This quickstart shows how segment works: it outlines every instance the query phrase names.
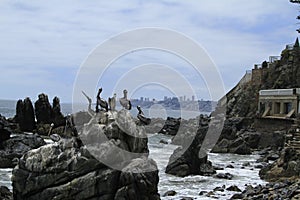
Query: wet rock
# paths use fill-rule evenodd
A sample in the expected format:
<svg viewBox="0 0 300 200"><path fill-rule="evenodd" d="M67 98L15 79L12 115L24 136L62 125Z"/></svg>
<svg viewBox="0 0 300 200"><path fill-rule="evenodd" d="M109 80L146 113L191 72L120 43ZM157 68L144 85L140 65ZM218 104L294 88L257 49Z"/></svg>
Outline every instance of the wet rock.
<svg viewBox="0 0 300 200"><path fill-rule="evenodd" d="M193 200L193 198L191 197L184 197L179 200Z"/></svg>
<svg viewBox="0 0 300 200"><path fill-rule="evenodd" d="M166 140L162 139L159 141L159 143L164 144L168 144L168 142Z"/></svg>
<svg viewBox="0 0 300 200"><path fill-rule="evenodd" d="M208 197L210 197L216 194L212 191L209 192L205 195Z"/></svg>
<svg viewBox="0 0 300 200"><path fill-rule="evenodd" d="M236 199L243 199L244 197L244 195L242 194L235 194L229 199L233 199L231 200Z"/></svg>
<svg viewBox="0 0 300 200"><path fill-rule="evenodd" d="M0 168L11 168L15 166L17 164L12 161L16 158L21 158L21 156L30 150L38 148L46 144L44 140L39 136L37 135L33 135L19 134L7 140L2 143L3 147L3 148L0 152Z"/></svg>
<svg viewBox="0 0 300 200"><path fill-rule="evenodd" d="M225 189L228 191L242 192L241 191L236 185L232 185L234 186L231 186Z"/></svg>
<svg viewBox="0 0 300 200"><path fill-rule="evenodd" d="M229 173L219 173L214 176L215 178L224 179L231 180L233 177L233 175Z"/></svg>
<svg viewBox="0 0 300 200"><path fill-rule="evenodd" d="M176 191L172 190L168 191L163 194L163 197L170 196L174 196L178 193Z"/></svg>
<svg viewBox="0 0 300 200"><path fill-rule="evenodd" d="M230 164L225 167L227 168L234 168L234 166Z"/></svg>
<svg viewBox="0 0 300 200"><path fill-rule="evenodd" d="M10 192L8 188L4 186L0 186L0 199L3 200L13 200L13 196L12 192Z"/></svg>
<svg viewBox="0 0 300 200"><path fill-rule="evenodd" d="M251 166L250 165L250 162L246 162L242 164L242 166L247 167Z"/></svg>
<svg viewBox="0 0 300 200"><path fill-rule="evenodd" d="M38 124L42 123L43 124L49 124L53 123L52 116L52 108L49 102L48 96L45 94L43 93L38 95L38 99L35 103L35 111L36 119Z"/></svg>
<svg viewBox="0 0 300 200"><path fill-rule="evenodd" d="M217 187L212 190L215 192L224 192L224 188L222 187Z"/></svg>
<svg viewBox="0 0 300 200"><path fill-rule="evenodd" d="M236 196L241 198L233 198L234 196L230 199L297 199L298 197L297 188L299 188L299 180L288 180L286 181L282 181L274 183L269 183L264 186L259 185L255 187L250 186L247 186L245 190L237 195Z"/></svg>
<svg viewBox="0 0 300 200"><path fill-rule="evenodd" d="M202 138L206 134L197 134L196 136L190 145L185 149L181 147L177 148L173 153L170 158L168 164L166 168L166 173L171 174L182 177L187 176L192 174L195 175L211 175L216 173L213 167L211 162L209 161L208 160L207 154L201 150L201 145ZM204 133L208 132L207 131L207 128L202 128L198 130Z"/></svg>

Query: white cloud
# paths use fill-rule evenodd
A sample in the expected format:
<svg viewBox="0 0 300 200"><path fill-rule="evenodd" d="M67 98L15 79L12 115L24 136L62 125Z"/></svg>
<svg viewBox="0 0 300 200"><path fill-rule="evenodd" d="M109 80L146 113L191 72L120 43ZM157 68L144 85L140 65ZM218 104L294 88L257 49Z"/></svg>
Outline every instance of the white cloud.
<svg viewBox="0 0 300 200"><path fill-rule="evenodd" d="M123 31L141 27L159 27L172 29L182 32L195 40L205 48L219 67L227 88L228 89L235 84L247 69L251 68L254 63L264 61L270 55L278 55L286 43L290 43L294 41L296 34L296 22L295 18L298 13L295 5L291 4L287 1L277 0L257 0L247 1L243 0L185 1L156 0L150 1L143 0L121 1L84 1L74 0L60 1L56 0L52 1L19 1L1 0L0 5L0 68L3 74L9 75L12 79L8 79L1 75L1 83L9 87L12 83L17 86L10 91L9 98L15 98L25 91L25 87L31 86L32 94L35 90L42 90L40 86L34 85L34 79L38 83L46 79L44 91L54 91L51 86L63 84L67 75L69 80L73 80L74 73L91 50L108 38ZM57 95L64 96L64 101L70 101L72 88L69 84L59 91ZM64 76L57 75L61 67L66 68ZM0 98L7 98L5 93L1 93ZM50 75L54 74L58 77L54 78ZM145 57L153 55L144 54ZM68 70L72 71L69 75Z"/></svg>

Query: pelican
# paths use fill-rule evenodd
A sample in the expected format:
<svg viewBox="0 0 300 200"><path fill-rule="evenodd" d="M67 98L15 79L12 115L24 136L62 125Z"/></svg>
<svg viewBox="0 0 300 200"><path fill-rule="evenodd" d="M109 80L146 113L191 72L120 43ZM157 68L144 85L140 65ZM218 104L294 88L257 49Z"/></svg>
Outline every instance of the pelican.
<svg viewBox="0 0 300 200"><path fill-rule="evenodd" d="M111 99L110 97L108 100L109 106L111 111L115 111L116 103L116 92Z"/></svg>
<svg viewBox="0 0 300 200"><path fill-rule="evenodd" d="M139 110L137 117L141 123L141 124L145 125L149 125L151 123L151 119L146 117L145 116L140 106L137 106L138 112Z"/></svg>
<svg viewBox="0 0 300 200"><path fill-rule="evenodd" d="M100 95L102 91L102 88L99 88L97 96L96 111L97 112L99 112L99 107L98 107L100 104L100 107L105 109L106 113L108 110L108 105L107 101L105 101L102 97L101 99Z"/></svg>
<svg viewBox="0 0 300 200"><path fill-rule="evenodd" d="M123 91L124 97L123 98L119 98L121 99L119 100L122 107L123 107L128 110L131 110L132 105L131 104L130 100L127 99L127 93L128 93L126 89Z"/></svg>

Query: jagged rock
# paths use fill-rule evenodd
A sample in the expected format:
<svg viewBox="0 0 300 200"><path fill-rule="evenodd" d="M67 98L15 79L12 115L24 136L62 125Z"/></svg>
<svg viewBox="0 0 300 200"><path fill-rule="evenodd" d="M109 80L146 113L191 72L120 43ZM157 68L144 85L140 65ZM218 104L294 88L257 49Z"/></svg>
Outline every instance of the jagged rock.
<svg viewBox="0 0 300 200"><path fill-rule="evenodd" d="M264 167L260 170L259 174L262 179L271 180L276 180L280 178L296 177L300 177L300 157L299 152L298 154L296 150L293 149L287 148L282 151L282 152L279 158L274 162Z"/></svg>
<svg viewBox="0 0 300 200"><path fill-rule="evenodd" d="M30 150L35 149L46 144L42 138L40 136L36 135L31 135L19 134L7 140L2 143L3 147L3 148L0 152L0 168L10 168L15 166L17 164L13 162L14 157L15 158L19 158L24 154Z"/></svg>
<svg viewBox="0 0 300 200"><path fill-rule="evenodd" d="M10 138L10 136L12 133L12 131L9 126L9 122L5 119L6 118L0 115L0 149L3 149L3 147L2 143Z"/></svg>
<svg viewBox="0 0 300 200"><path fill-rule="evenodd" d="M128 111L123 110L115 114L119 119L107 124L90 123L85 125L83 129L79 132L80 138L66 139L62 138L57 142L43 146L38 149L27 152L20 160L19 165L14 169L12 178L14 191L14 199L18 200L26 198L30 200L51 199L102 199L106 200L115 199L127 199L131 200L142 199L147 199L160 200L157 189L158 179L158 172L156 163L148 157L147 137L143 138L146 134L144 128L137 126ZM80 145L81 138L85 146Z"/></svg>
<svg viewBox="0 0 300 200"><path fill-rule="evenodd" d="M215 175L216 178L223 179L231 180L233 177L233 175L229 173L219 173Z"/></svg>
<svg viewBox="0 0 300 200"><path fill-rule="evenodd" d="M51 113L52 122L54 123L55 127L63 126L65 125L65 121L66 121L62 113L61 112L60 101L58 97L54 97L52 107L52 115Z"/></svg>
<svg viewBox="0 0 300 200"><path fill-rule="evenodd" d="M49 124L53 123L52 116L52 108L49 102L48 97L47 95L42 93L38 95L38 99L35 103L35 111L36 119L38 124L42 123L43 124Z"/></svg>
<svg viewBox="0 0 300 200"><path fill-rule="evenodd" d="M174 196L178 193L177 192L173 190L170 190L166 192L163 194L163 197L170 196Z"/></svg>
<svg viewBox="0 0 300 200"><path fill-rule="evenodd" d="M232 185L234 186L231 186L225 189L228 191L242 192L241 191L236 185Z"/></svg>
<svg viewBox="0 0 300 200"><path fill-rule="evenodd" d="M16 108L16 114L14 118L14 119L19 125L20 130L22 131L26 131L31 132L33 131L35 127L35 123L34 110L31 100L28 97L23 100L25 101L19 100L18 100Z"/></svg>
<svg viewBox="0 0 300 200"><path fill-rule="evenodd" d="M126 167L122 169L119 180L119 185L118 183L119 188L116 193L115 199L127 199L131 200L140 199L148 199L159 200L160 198L158 193L157 186L159 180L157 167L155 162L151 159L147 159L146 157L141 158L133 159Z"/></svg>
<svg viewBox="0 0 300 200"><path fill-rule="evenodd" d="M13 197L12 192L10 192L8 188L4 186L0 186L0 199L3 200L13 200Z"/></svg>
<svg viewBox="0 0 300 200"><path fill-rule="evenodd" d="M181 121L181 118L176 118L168 117L163 127L159 132L160 133L168 135L172 135L173 136L177 134Z"/></svg>
<svg viewBox="0 0 300 200"><path fill-rule="evenodd" d="M207 158L207 154L204 152L200 151L201 147L201 142L202 142L206 132L207 132L207 127L205 128L201 128L198 130L204 134L199 133L196 136L190 145L190 146L186 147L186 149L179 147L174 151L169 160L168 164L166 168L166 173L171 174L182 177L187 176L192 174L195 175L211 175L215 173L216 173L211 163Z"/></svg>

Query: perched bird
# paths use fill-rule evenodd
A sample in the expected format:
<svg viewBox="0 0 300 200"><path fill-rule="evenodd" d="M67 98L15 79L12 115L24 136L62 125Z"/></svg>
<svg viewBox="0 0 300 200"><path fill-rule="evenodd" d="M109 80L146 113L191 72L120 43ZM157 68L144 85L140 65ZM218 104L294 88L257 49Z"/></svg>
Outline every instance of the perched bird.
<svg viewBox="0 0 300 200"><path fill-rule="evenodd" d="M96 108L96 112L99 112L99 107L98 107L100 104L100 107L105 109L106 113L108 110L108 105L107 101L105 101L102 97L101 99L100 95L102 91L102 88L99 88L97 96Z"/></svg>
<svg viewBox="0 0 300 200"><path fill-rule="evenodd" d="M137 106L138 112L139 110L137 117L143 126L144 125L149 125L151 123L151 119L146 117L145 116L140 106Z"/></svg>
<svg viewBox="0 0 300 200"><path fill-rule="evenodd" d="M54 126L54 123L51 123L50 128L48 132L48 137L50 135Z"/></svg>
<svg viewBox="0 0 300 200"><path fill-rule="evenodd" d="M108 98L108 100L109 106L111 111L115 111L116 105L116 92L112 98Z"/></svg>
<svg viewBox="0 0 300 200"><path fill-rule="evenodd" d="M122 107L123 107L128 110L131 110L132 105L131 104L130 100L127 99L127 93L128 93L126 89L123 91L124 97L123 98L119 98L121 99L119 100Z"/></svg>

